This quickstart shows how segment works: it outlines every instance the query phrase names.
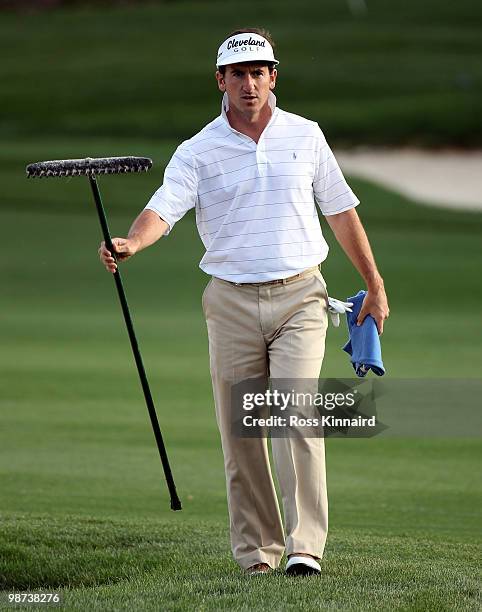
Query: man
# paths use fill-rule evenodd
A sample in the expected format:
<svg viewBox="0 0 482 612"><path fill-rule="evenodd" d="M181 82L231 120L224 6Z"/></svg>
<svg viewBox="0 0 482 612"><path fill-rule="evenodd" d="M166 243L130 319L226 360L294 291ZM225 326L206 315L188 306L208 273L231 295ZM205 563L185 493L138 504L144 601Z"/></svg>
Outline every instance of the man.
<svg viewBox="0 0 482 612"><path fill-rule="evenodd" d="M302 437L272 438L272 449L284 509L285 535L269 463L267 439L235 436L231 431L231 390L235 383L254 378L266 385L270 379L318 379L323 358L327 316L327 291L318 267L329 251L322 235L315 203L325 216L335 236L367 284L368 291L359 317L360 323L370 313L375 319L381 334L388 309L384 286L364 231L354 208L359 202L346 183L317 123L278 109L273 95L277 74L272 42L268 33L258 29L233 31L219 48L216 77L219 90L223 93L222 114L177 149L166 169L163 184L131 226L127 239L113 239L117 260L122 262L168 233L188 210L195 207L197 227L206 249L199 266L212 277L203 295L203 308L208 328L210 364L217 419L224 455L233 557L250 574L265 573L278 566L284 552L288 556L287 573L295 574L319 573L327 532L327 502L323 439ZM100 258L111 273L116 270L116 261L101 243Z"/></svg>

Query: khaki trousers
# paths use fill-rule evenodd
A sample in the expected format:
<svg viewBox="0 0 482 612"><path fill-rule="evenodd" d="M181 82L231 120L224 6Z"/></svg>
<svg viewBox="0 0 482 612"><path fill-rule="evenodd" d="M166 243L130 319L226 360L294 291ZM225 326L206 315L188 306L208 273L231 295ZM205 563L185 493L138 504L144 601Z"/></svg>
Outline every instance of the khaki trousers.
<svg viewBox="0 0 482 612"><path fill-rule="evenodd" d="M272 438L271 443L275 469L281 491L286 537L284 532L269 461L267 438L239 438L231 434L231 388L233 384L251 378L265 378L268 386L268 377L279 379L318 379L323 359L327 324L327 288L319 271L316 267L306 271L299 277L283 284L271 285L256 284L236 285L213 277L203 293L203 307L208 329L210 364L217 421L220 432L225 466L232 552L235 559L243 569L261 562L277 568L284 553L306 553L322 558L328 527L328 509L323 438L292 437Z"/></svg>

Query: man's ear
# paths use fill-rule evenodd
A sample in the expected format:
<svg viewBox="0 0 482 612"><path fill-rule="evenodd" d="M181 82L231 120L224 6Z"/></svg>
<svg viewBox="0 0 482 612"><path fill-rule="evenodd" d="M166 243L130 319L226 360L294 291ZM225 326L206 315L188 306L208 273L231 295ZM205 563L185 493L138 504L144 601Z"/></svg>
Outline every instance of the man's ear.
<svg viewBox="0 0 482 612"><path fill-rule="evenodd" d="M274 89L276 85L277 71L275 68L271 74L270 72L270 81L269 85L270 89Z"/></svg>
<svg viewBox="0 0 482 612"><path fill-rule="evenodd" d="M226 88L224 77L219 71L216 71L215 76L218 83L218 87L220 91L225 92Z"/></svg>

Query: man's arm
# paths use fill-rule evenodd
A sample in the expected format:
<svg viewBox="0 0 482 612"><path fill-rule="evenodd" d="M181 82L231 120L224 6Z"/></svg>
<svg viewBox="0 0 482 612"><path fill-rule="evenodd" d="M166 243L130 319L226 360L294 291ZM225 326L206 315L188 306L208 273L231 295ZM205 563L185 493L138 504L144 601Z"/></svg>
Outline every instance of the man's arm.
<svg viewBox="0 0 482 612"><path fill-rule="evenodd" d="M380 334L382 333L384 320L389 317L389 308L382 278L377 268L367 236L356 211L352 209L335 215L329 215L325 217L335 235L337 240L353 264L365 281L367 288L367 292L357 322L359 326L368 314L372 315L376 322Z"/></svg>
<svg viewBox="0 0 482 612"><path fill-rule="evenodd" d="M126 238L113 237L112 241L118 262L125 261L136 253L157 241L167 230L169 226L158 214L151 210L147 209L142 211L133 223ZM112 253L105 246L104 240L102 241L98 251L100 259L108 271L113 273L118 269Z"/></svg>

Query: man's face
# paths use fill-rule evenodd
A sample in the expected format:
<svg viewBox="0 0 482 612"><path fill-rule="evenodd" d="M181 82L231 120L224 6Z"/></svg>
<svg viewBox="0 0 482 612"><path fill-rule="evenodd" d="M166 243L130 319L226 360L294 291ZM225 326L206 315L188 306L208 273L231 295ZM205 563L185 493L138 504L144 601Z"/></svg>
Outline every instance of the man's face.
<svg viewBox="0 0 482 612"><path fill-rule="evenodd" d="M270 90L274 89L277 75L276 70L270 73L268 67L254 64L241 63L227 65L224 77L219 71L216 74L219 89L228 94L230 106L243 114L256 114L264 107L267 102Z"/></svg>

